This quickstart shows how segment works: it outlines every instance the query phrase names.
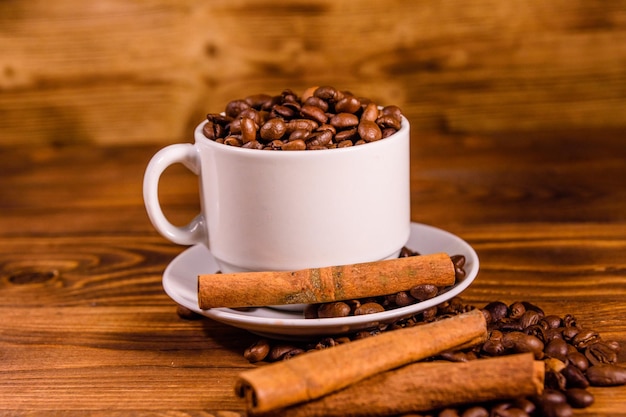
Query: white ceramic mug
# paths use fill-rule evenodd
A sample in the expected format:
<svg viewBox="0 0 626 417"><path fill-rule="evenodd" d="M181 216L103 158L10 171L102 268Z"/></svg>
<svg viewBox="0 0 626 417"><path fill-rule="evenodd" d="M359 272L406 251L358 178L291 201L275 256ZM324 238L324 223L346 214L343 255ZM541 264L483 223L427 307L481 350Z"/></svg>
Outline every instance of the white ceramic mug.
<svg viewBox="0 0 626 417"><path fill-rule="evenodd" d="M372 261L396 257L409 238L410 224L409 122L403 117L401 129L393 135L375 142L345 148L301 151L276 151L239 148L218 143L206 138L202 133L203 121L195 130L195 144L171 144L155 154L146 169L143 188L145 205L150 219L157 230L169 240L181 245L206 244L223 272L274 270L289 270ZM166 168L175 163L182 163L199 177L201 213L185 226L179 227L170 223L163 213L158 198L159 178Z"/></svg>

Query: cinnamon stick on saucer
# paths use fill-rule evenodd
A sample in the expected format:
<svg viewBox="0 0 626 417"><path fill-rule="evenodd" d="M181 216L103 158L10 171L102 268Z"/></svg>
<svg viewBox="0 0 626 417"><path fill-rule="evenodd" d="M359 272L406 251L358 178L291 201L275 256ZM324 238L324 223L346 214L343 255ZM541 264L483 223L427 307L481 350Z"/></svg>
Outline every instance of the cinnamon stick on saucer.
<svg viewBox="0 0 626 417"><path fill-rule="evenodd" d="M382 261L290 271L247 272L224 274L202 274L198 276L198 304L201 309L220 307L245 307L292 304L313 304L391 294L407 290L422 284L431 284L441 287L449 286L455 284L455 269L449 255L442 253L408 257Z"/></svg>
<svg viewBox="0 0 626 417"><path fill-rule="evenodd" d="M465 348L485 341L488 335L486 322L481 310L472 311L428 324L385 332L376 336L297 356L287 361L279 362L240 373L235 388L237 395L245 399L249 413L261 413L313 400L341 389L372 376L413 362L433 356L444 351Z"/></svg>
<svg viewBox="0 0 626 417"><path fill-rule="evenodd" d="M545 367L542 361L535 361L532 352L486 359L480 359L462 363L440 362L418 362L379 374L318 399L286 408L263 413L253 413L248 416L313 417L333 417L384 416L405 414L486 401L512 399L521 397L541 394L544 386Z"/></svg>

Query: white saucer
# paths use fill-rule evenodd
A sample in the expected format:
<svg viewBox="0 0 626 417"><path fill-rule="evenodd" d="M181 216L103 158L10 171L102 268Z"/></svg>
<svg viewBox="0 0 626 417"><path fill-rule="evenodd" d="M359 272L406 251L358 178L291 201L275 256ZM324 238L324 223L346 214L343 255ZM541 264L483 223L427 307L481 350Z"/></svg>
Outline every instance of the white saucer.
<svg viewBox="0 0 626 417"><path fill-rule="evenodd" d="M446 231L425 224L412 223L410 236L406 246L410 249L423 254L442 252L452 255L464 255L466 259L465 267L466 277L459 281L445 292L429 300L404 307L373 314L338 318L312 319L305 319L302 312L289 311L270 308L256 308L245 311L226 308L217 308L206 310L199 309L197 298L197 276L201 273L217 273L218 267L209 250L201 244L190 247L175 258L164 271L163 286L166 293L177 303L193 311L220 322L247 330L253 333L271 338L286 339L305 339L317 336L327 336L348 333L376 326L380 323L391 322L404 318L441 303L459 294L467 288L477 276L479 268L478 256L472 247L460 238Z"/></svg>

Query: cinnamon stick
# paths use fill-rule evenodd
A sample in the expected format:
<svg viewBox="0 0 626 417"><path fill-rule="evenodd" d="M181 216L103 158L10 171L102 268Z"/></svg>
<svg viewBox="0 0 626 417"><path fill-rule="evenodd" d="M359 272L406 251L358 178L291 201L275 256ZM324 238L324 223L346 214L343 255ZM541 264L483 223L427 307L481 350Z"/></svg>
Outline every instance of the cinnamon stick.
<svg viewBox="0 0 626 417"><path fill-rule="evenodd" d="M275 363L244 372L239 375L235 388L237 395L245 399L249 413L261 413L316 399L382 372L433 356L444 351L465 348L485 341L488 335L486 322L481 310L472 311L428 324L386 332L376 336L358 340L331 348L301 355L286 361Z"/></svg>
<svg viewBox="0 0 626 417"><path fill-rule="evenodd" d="M487 401L509 399L539 394L543 391L544 381L544 364L540 361L535 361L532 353L525 353L459 363L443 362L429 362L413 363L397 369L379 374L316 400L286 408L265 413L253 413L248 416L312 417L375 416L384 416L426 411L440 408Z"/></svg>
<svg viewBox="0 0 626 417"><path fill-rule="evenodd" d="M442 287L453 285L455 281L455 269L449 255L442 253L408 257L382 261L289 271L246 272L226 274L202 274L198 276L198 304L201 309L220 307L248 307L273 305L322 303L390 294L408 290L420 284L431 284Z"/></svg>

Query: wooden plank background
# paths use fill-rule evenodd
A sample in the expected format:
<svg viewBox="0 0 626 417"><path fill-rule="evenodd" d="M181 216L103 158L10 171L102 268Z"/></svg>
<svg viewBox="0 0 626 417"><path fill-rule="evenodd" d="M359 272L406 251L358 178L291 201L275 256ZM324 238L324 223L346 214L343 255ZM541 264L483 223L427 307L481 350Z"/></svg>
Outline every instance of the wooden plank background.
<svg viewBox="0 0 626 417"><path fill-rule="evenodd" d="M90 1L68 0L0 1L0 144L30 143L45 144L99 143L112 144L147 142L163 144L190 139L192 128L209 112L220 111L228 100L259 92L276 94L286 87L298 92L309 86L327 84L375 99L382 104L401 105L415 131L491 134L607 128L626 131L626 0L603 1L567 0L400 0L372 1L326 0L292 0L277 2L254 0L98 0Z"/></svg>

